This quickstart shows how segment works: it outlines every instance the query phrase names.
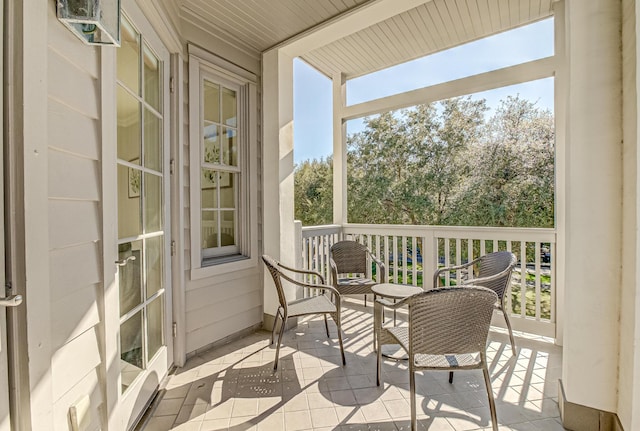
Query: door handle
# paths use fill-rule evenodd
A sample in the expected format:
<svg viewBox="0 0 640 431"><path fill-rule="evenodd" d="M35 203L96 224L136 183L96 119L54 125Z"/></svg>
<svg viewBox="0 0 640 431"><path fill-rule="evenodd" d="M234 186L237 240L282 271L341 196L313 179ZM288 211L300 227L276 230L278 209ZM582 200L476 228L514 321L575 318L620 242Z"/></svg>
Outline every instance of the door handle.
<svg viewBox="0 0 640 431"><path fill-rule="evenodd" d="M133 261L136 260L136 256L133 256L133 255L124 259L116 260L115 263L118 266L125 266L129 261Z"/></svg>
<svg viewBox="0 0 640 431"><path fill-rule="evenodd" d="M21 304L23 299L21 295L12 295L5 298L0 298L0 306L9 307L13 307L17 306Z"/></svg>

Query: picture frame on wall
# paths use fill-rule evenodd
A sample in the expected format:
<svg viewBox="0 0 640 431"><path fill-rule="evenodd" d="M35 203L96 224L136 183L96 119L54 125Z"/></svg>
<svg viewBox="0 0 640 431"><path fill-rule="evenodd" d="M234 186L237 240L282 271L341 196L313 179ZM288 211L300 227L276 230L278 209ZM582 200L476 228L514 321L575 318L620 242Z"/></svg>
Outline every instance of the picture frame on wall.
<svg viewBox="0 0 640 431"><path fill-rule="evenodd" d="M140 196L141 182L141 170L133 168L128 168L128 198L137 198ZM131 163L139 164L139 158L131 160Z"/></svg>

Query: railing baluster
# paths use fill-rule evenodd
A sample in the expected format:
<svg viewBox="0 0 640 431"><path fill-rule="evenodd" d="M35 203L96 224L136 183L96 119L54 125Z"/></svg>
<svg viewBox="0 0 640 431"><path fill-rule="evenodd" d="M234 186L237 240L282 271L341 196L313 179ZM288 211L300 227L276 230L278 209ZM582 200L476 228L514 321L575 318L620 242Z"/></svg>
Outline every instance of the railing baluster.
<svg viewBox="0 0 640 431"><path fill-rule="evenodd" d="M539 322L541 315L541 272L540 249L541 245L539 241L534 243L535 247L535 319Z"/></svg>
<svg viewBox="0 0 640 431"><path fill-rule="evenodd" d="M456 238L455 243L456 262L455 265L460 265L461 263L461 242L460 238ZM458 286L462 284L462 275L460 271L457 275L458 276L456 281Z"/></svg>
<svg viewBox="0 0 640 431"><path fill-rule="evenodd" d="M520 249L521 257L521 266L520 264L521 274L520 301L521 307L520 314L521 318L526 318L526 292L527 288L526 284L527 270L526 241L521 241L521 251Z"/></svg>
<svg viewBox="0 0 640 431"><path fill-rule="evenodd" d="M412 275L413 285L420 286L418 282L418 265L423 265L423 263L419 261L418 256L417 236L412 236L412 263L413 261L412 270ZM422 277L422 282L423 286L421 286L424 290L424 273Z"/></svg>
<svg viewBox="0 0 640 431"><path fill-rule="evenodd" d="M401 238L402 258L402 283L405 284L410 284L408 283L407 274L407 238L404 234Z"/></svg>
<svg viewBox="0 0 640 431"><path fill-rule="evenodd" d="M453 266L452 265L450 261L450 240L448 237L444 239L444 266L447 267ZM448 270L445 274L445 281L444 285L449 287L450 283L450 274ZM456 271L456 279L457 277L457 272L459 271Z"/></svg>

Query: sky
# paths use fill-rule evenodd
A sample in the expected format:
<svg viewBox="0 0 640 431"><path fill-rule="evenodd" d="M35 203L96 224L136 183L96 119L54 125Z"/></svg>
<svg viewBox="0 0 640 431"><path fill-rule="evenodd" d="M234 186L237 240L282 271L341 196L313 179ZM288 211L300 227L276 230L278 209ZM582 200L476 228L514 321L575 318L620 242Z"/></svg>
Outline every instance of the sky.
<svg viewBox="0 0 640 431"><path fill-rule="evenodd" d="M548 56L553 55L553 19L549 19L480 40L371 74L347 81L347 105L353 104L456 79ZM325 158L332 153L332 87L329 79L301 60L294 59L294 160L296 164L304 160ZM486 98L489 107L497 106L498 101L511 94L536 102L539 107L553 111L553 78L546 79L476 94L473 96ZM347 122L347 134L362 131L363 125L361 118Z"/></svg>

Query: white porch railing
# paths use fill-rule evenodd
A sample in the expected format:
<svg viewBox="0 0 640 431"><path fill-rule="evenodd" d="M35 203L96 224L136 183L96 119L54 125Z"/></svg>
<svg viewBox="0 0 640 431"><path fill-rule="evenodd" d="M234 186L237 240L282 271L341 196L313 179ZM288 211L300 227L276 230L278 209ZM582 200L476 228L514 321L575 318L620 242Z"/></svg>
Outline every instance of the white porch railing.
<svg viewBox="0 0 640 431"><path fill-rule="evenodd" d="M555 229L463 227L384 225L362 225L350 224L345 226L333 225L302 227L298 237L302 239L298 256L302 256L302 268L316 270L325 276L327 283L331 283L329 260L329 251L332 244L343 239L352 239L367 245L376 256L383 261L387 269L386 282L409 284L428 289L432 288L432 277L437 267L457 265L494 251L507 250L516 254L518 261L507 297L506 310L512 310L511 319L514 330L555 338L556 334L555 290L555 260L556 234ZM446 274L443 281L446 285L460 283L463 273L459 271L454 274ZM504 326L504 319L497 315L493 323L497 326Z"/></svg>

